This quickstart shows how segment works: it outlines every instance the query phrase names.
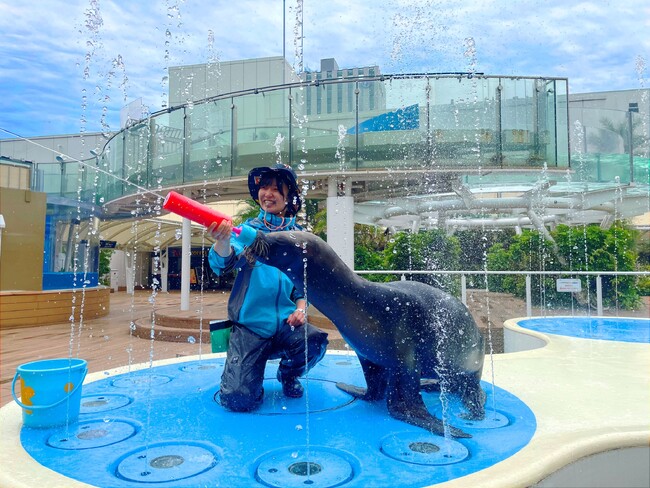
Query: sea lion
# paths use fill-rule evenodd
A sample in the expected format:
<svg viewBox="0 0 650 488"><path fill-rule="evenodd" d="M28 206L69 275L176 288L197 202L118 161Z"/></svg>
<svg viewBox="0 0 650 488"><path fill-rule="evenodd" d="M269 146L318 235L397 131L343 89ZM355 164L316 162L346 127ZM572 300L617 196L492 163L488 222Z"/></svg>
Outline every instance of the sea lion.
<svg viewBox="0 0 650 488"><path fill-rule="evenodd" d="M424 383L459 396L468 412L467 418L480 419L484 416L485 394L480 386L484 355L483 337L467 308L457 299L437 288L416 281L400 281L385 283L370 282L351 271L326 242L311 233L288 231L264 234L259 232L247 251L248 257L280 269L292 280L297 289L303 289L307 278L307 299L335 324L343 337L356 352L364 373L367 389L341 383L337 387L359 398L370 401L387 398L387 407L391 416L439 435L445 435L444 423L427 410L420 393ZM455 437L472 437L459 429L447 425L448 432Z"/></svg>

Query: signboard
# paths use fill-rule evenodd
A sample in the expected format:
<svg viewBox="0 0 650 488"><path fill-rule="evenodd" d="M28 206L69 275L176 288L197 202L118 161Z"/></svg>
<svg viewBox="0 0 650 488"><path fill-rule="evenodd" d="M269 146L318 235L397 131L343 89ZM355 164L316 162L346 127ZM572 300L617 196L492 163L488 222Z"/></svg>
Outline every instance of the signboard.
<svg viewBox="0 0 650 488"><path fill-rule="evenodd" d="M102 240L100 240L100 248L105 249L115 249L117 244L117 241Z"/></svg>
<svg viewBox="0 0 650 488"><path fill-rule="evenodd" d="M556 288L557 292L581 292L581 281L578 279L556 279Z"/></svg>

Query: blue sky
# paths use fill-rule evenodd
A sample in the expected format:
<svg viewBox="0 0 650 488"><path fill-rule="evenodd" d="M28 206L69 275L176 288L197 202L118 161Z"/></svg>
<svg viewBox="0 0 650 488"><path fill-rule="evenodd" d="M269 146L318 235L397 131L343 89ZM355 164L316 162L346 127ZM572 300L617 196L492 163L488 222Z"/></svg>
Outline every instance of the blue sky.
<svg viewBox="0 0 650 488"><path fill-rule="evenodd" d="M140 97L152 113L162 108L167 95L166 69L170 66L283 55L283 0L163 0L140 1L64 0L0 0L0 138L14 137L1 129L26 137L119 129L120 108ZM286 53L289 63L318 70L321 58L334 57L342 68L378 64L384 73L474 71L497 75L568 77L571 93L650 87L650 3L646 0L605 1L511 0L327 0L286 0ZM296 13L300 4L303 9L303 55L295 48ZM468 38L474 42L474 54L467 54Z"/></svg>

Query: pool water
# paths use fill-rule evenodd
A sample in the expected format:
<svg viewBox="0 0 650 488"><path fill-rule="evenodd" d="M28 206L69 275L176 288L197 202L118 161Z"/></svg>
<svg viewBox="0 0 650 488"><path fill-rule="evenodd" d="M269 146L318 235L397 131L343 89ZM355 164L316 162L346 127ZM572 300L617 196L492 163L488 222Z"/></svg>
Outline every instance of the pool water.
<svg viewBox="0 0 650 488"><path fill-rule="evenodd" d="M519 320L517 323L520 327L540 332L586 339L643 343L650 343L650 319L587 317L548 317Z"/></svg>

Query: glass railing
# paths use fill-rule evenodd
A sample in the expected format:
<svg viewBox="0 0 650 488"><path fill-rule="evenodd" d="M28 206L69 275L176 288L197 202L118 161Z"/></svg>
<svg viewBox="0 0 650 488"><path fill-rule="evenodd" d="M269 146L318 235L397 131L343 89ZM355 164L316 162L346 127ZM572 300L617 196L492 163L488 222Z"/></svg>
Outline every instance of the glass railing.
<svg viewBox="0 0 650 488"><path fill-rule="evenodd" d="M251 168L281 161L308 171L373 169L534 168L563 168L569 166L569 144L567 102L567 80L562 78L512 78L462 75L385 76L374 78L340 79L263 88L215 97L162 111L120 132L110 139L99 158L101 201L107 202L136 192L138 187L152 189L246 175ZM71 189L78 189L78 179L68 184Z"/></svg>

